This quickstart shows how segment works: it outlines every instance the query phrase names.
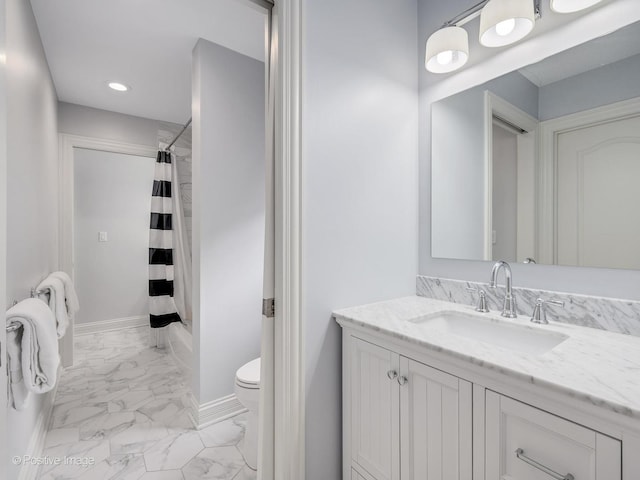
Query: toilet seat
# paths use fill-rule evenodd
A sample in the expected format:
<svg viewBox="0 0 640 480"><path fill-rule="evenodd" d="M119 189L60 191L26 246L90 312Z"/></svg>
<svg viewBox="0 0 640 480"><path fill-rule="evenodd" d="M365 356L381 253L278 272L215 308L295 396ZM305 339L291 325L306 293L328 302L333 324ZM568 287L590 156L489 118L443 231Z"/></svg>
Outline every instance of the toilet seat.
<svg viewBox="0 0 640 480"><path fill-rule="evenodd" d="M258 431L260 400L260 372L261 368L260 357L249 362L238 369L236 373L234 391L239 403L247 409L247 419L244 439L238 444L238 448L250 469L257 470L258 446Z"/></svg>
<svg viewBox="0 0 640 480"><path fill-rule="evenodd" d="M248 383L242 382L237 379L236 378L236 382L235 382L238 387L248 389L252 389L259 390L260 387L259 384L252 383Z"/></svg>
<svg viewBox="0 0 640 480"><path fill-rule="evenodd" d="M260 372L261 366L260 357L247 363L237 370L236 375L236 384L240 387L250 389L260 389Z"/></svg>

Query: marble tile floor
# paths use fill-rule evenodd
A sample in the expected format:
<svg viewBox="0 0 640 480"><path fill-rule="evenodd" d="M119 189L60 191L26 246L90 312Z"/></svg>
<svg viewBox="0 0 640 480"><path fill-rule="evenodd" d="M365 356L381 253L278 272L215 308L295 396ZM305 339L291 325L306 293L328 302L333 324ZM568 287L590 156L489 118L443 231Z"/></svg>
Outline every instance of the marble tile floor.
<svg viewBox="0 0 640 480"><path fill-rule="evenodd" d="M244 434L245 416L240 415L198 431L192 426L187 414L187 396L189 381L166 351L148 347L148 329L144 327L78 336L75 341L76 364L61 375L43 455L51 459L60 459L58 465L41 465L37 479L42 480L194 480L199 479L234 480L256 480L256 473L247 466L238 448Z"/></svg>

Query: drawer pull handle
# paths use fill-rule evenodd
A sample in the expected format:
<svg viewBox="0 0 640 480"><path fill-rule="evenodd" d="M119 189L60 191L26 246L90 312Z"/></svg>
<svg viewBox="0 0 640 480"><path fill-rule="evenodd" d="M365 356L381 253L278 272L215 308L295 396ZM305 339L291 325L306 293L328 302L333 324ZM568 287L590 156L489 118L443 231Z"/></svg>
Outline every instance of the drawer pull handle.
<svg viewBox="0 0 640 480"><path fill-rule="evenodd" d="M402 386L408 383L408 379L404 376L400 376L397 381Z"/></svg>
<svg viewBox="0 0 640 480"><path fill-rule="evenodd" d="M574 476L569 473L564 476L556 472L536 461L530 458L525 455L523 449L519 448L515 452L517 458L539 470L545 473L553 478L557 480L575 480Z"/></svg>
<svg viewBox="0 0 640 480"><path fill-rule="evenodd" d="M391 380L397 378L398 374L395 370L389 370L387 373L388 378Z"/></svg>

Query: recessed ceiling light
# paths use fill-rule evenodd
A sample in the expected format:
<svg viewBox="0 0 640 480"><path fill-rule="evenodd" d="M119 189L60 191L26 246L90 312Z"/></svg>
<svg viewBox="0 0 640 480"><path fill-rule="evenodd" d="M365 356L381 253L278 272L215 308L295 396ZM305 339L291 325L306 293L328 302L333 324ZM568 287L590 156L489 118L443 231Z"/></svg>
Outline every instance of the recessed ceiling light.
<svg viewBox="0 0 640 480"><path fill-rule="evenodd" d="M129 90L131 88L124 84L117 82L111 82L107 85L112 89L119 92L125 92Z"/></svg>

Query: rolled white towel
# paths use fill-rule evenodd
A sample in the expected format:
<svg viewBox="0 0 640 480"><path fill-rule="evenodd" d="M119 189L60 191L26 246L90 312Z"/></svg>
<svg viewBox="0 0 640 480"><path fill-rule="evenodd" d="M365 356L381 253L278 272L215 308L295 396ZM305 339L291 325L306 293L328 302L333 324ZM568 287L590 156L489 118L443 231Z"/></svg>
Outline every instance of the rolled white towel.
<svg viewBox="0 0 640 480"><path fill-rule="evenodd" d="M30 392L39 394L47 392L54 388L56 382L59 363L58 342L56 337L55 320L49 307L42 300L30 298L22 301L10 308L6 313L7 325L18 324L23 328L7 332L7 350L9 377L10 377L9 388L14 407L18 410L24 409L27 405Z"/></svg>
<svg viewBox="0 0 640 480"><path fill-rule="evenodd" d="M48 304L55 316L54 323L56 326L57 334L58 338L62 338L64 335L69 324L69 317L65 300L65 289L63 281L56 277L50 275L37 286L37 290L43 291L49 294Z"/></svg>
<svg viewBox="0 0 640 480"><path fill-rule="evenodd" d="M70 277L66 272L62 271L52 272L51 276L59 278L63 282L65 290L65 300L67 307L67 311L70 317L77 313L79 309L79 302L75 288L72 281Z"/></svg>

